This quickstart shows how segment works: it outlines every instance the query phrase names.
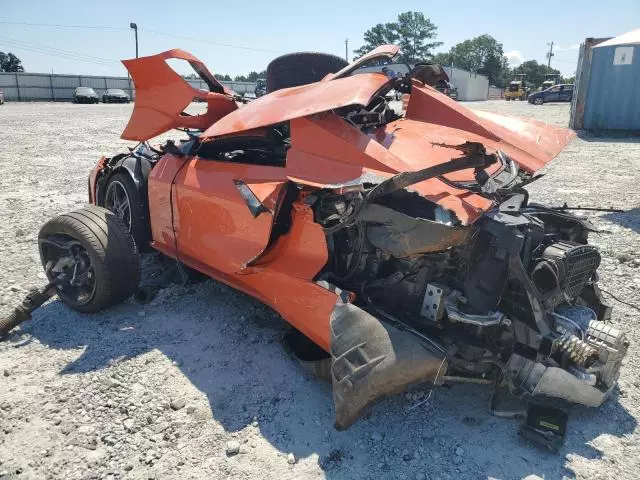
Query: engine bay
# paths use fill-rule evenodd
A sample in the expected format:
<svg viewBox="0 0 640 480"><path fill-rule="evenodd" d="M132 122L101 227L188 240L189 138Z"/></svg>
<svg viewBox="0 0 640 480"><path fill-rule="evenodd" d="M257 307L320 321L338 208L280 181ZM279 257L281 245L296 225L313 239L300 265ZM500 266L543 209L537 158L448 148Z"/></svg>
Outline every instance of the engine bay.
<svg viewBox="0 0 640 480"><path fill-rule="evenodd" d="M625 334L606 323L612 309L603 302L598 286L599 250L588 243L588 234L595 229L589 222L579 217L531 203L523 187L513 187L510 194L503 193L497 206L472 225L463 227L451 213L408 189L399 189L373 199L370 194L378 185L338 194L328 192L318 195L313 206L317 222L326 229L330 260L318 278L356 294L355 304L369 313L436 345L448 361L447 374L463 379L492 379L496 387L504 387L516 397L534 399L549 398L592 406L599 406L613 389L628 344Z"/></svg>

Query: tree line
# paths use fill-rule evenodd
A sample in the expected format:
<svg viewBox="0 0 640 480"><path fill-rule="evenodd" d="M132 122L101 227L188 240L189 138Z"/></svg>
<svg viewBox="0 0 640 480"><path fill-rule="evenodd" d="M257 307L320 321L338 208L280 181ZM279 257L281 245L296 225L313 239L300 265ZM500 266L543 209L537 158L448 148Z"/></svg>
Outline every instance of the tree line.
<svg viewBox="0 0 640 480"><path fill-rule="evenodd" d="M399 14L395 22L379 23L364 33L364 45L353 51L356 58L381 45L394 44L401 47L400 62L411 64L421 61L429 60L442 65L452 66L487 76L491 85L504 88L517 72L527 74L527 82L537 86L544 82L546 74L556 74L565 82L574 80L561 78L559 70L551 68L534 60L527 61L514 68L510 67L503 50L503 45L490 35L486 34L469 39L455 45L447 52L434 54L433 49L443 44L437 40L437 26L422 13L409 11Z"/></svg>
<svg viewBox="0 0 640 480"><path fill-rule="evenodd" d="M215 76L218 80L223 81L253 82L254 82L259 78L266 78L266 70L260 72L252 71L246 75L237 75L233 77L227 74L216 74ZM185 78L190 79L195 79L200 78L195 74L190 74L185 76Z"/></svg>

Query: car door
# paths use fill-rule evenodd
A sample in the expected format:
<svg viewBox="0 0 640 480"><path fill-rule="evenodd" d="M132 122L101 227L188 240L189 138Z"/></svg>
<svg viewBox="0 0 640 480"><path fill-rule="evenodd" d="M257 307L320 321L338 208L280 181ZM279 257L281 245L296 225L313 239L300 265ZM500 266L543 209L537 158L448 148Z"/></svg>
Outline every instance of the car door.
<svg viewBox="0 0 640 480"><path fill-rule="evenodd" d="M559 95L559 100L561 101L565 101L570 102L572 99L573 89L573 85L563 85L561 89L561 91Z"/></svg>
<svg viewBox="0 0 640 480"><path fill-rule="evenodd" d="M277 205L286 182L284 168L277 166L254 165L207 159L196 156L190 160L175 182L177 217L174 221L179 253L193 264L202 265L222 276L240 273L250 261L261 254L268 246Z"/></svg>
<svg viewBox="0 0 640 480"><path fill-rule="evenodd" d="M547 90L548 91L543 92L545 102L554 102L559 100L560 86L556 85Z"/></svg>

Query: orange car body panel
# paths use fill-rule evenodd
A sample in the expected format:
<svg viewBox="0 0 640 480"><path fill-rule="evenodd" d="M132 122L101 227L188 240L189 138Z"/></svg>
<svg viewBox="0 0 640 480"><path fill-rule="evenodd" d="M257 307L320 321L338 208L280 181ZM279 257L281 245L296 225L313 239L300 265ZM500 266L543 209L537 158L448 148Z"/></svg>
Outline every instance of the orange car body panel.
<svg viewBox="0 0 640 480"><path fill-rule="evenodd" d="M554 158L575 135L572 131L533 120L512 117L480 111L472 111L445 95L430 87L420 85L415 80L406 111L405 118L427 123L423 129L426 135L438 142L450 144L457 144L464 140L480 142L493 151L501 150L518 162L520 166L530 173L537 171ZM434 135L431 130L439 126L446 127Z"/></svg>
<svg viewBox="0 0 640 480"><path fill-rule="evenodd" d="M233 179L242 178L268 202L287 179L283 168L232 164L196 158L181 159L165 154L152 171L148 181L153 247L212 277L217 279L259 299L279 312L284 318L323 348L329 348L329 315L336 301L336 294L313 283L313 279L326 263L328 254L324 232L314 221L312 210L301 202L294 204L292 228L257 265L246 267L246 263L267 247L273 215L265 211L254 219L234 184ZM174 225L170 222L172 210ZM173 182L173 194L169 193Z"/></svg>
<svg viewBox="0 0 640 480"><path fill-rule="evenodd" d="M137 91L136 106L122 138L144 140L177 126L206 129L201 138L206 142L234 135L265 136L269 126L289 121L291 141L284 166L267 166L163 155L149 175L148 189L153 247L264 302L324 349L329 349L329 318L338 296L313 281L329 259L324 230L314 222L313 212L304 199L316 188L344 188L372 177L381 180L401 172L417 170L449 161L461 154L448 146L471 141L482 142L489 152L504 151L529 172L535 172L559 152L574 135L567 130L531 121L472 111L432 89L414 82L412 95L404 98L406 116L366 134L332 111L350 105L367 106L390 81L384 74L368 73L340 78L340 71L316 83L273 92L239 109L227 91L208 93L194 89L166 65L166 58L180 58L191 62L208 77L213 78L200 61L182 51L174 50L162 54L124 62L135 80ZM454 213L463 224L470 224L493 206L492 200L433 178L410 188ZM273 221L289 181L298 183L298 197L292 205L290 229L272 243ZM254 216L237 187L240 179L267 209ZM208 112L191 118L179 115L193 97L208 99ZM449 181L473 180L472 170L447 174ZM383 46L370 55L394 56L398 48ZM492 166L491 173L502 167Z"/></svg>
<svg viewBox="0 0 640 480"><path fill-rule="evenodd" d="M364 55L334 74L330 74L326 75L323 81L328 81L346 76L375 59L389 59L395 56L399 52L400 47L396 45L388 44L386 45L382 45Z"/></svg>
<svg viewBox="0 0 640 480"><path fill-rule="evenodd" d="M121 135L122 139L144 141L174 128L181 127L185 128L204 129L238 108L230 90L220 84L201 61L184 51L176 49L151 56L123 61L133 80L136 88L136 95L134 109L129 122ZM220 93L207 92L194 88L167 64L167 59L179 59L187 61L198 71L205 75L211 83L219 87ZM207 101L208 106L206 114L194 116L185 116L181 114L194 98L199 98Z"/></svg>
<svg viewBox="0 0 640 480"><path fill-rule="evenodd" d="M318 82L311 84L279 90L259 98L253 101L210 126L203 134L204 139L226 135L267 126L298 118L305 117L350 105L368 105L376 93L382 89L390 80L384 75L379 73L369 73L327 82Z"/></svg>

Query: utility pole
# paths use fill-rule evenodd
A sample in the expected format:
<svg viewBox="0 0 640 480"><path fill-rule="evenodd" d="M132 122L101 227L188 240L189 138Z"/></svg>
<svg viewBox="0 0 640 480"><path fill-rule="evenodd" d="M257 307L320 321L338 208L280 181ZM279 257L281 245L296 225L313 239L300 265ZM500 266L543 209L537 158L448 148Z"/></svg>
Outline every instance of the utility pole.
<svg viewBox="0 0 640 480"><path fill-rule="evenodd" d="M550 71L550 67L551 57L554 56L553 49L554 43L553 41L547 44L548 45L550 46L549 52L546 55L548 59L548 72Z"/></svg>
<svg viewBox="0 0 640 480"><path fill-rule="evenodd" d="M130 24L130 29L131 27L134 31L135 35L135 47L136 57L137 59L139 55L138 48L138 28L136 23L132 22Z"/></svg>
<svg viewBox="0 0 640 480"><path fill-rule="evenodd" d="M349 61L348 56L348 39L345 39L345 59L347 62Z"/></svg>

